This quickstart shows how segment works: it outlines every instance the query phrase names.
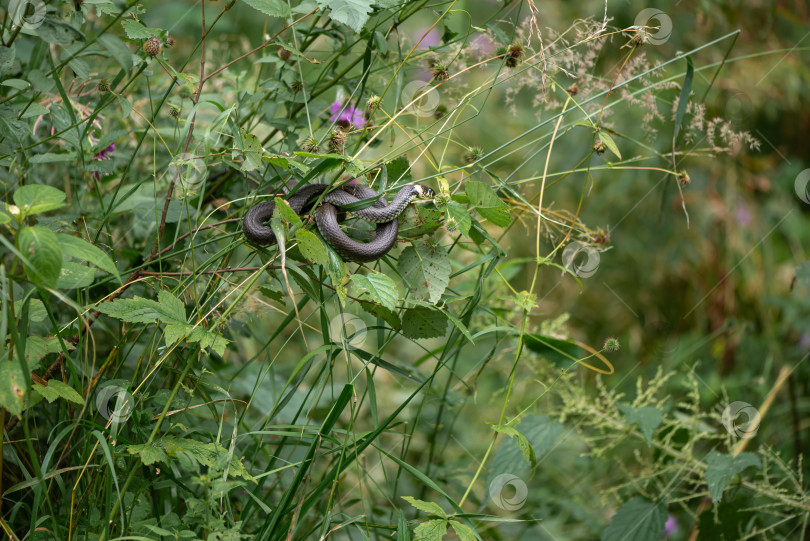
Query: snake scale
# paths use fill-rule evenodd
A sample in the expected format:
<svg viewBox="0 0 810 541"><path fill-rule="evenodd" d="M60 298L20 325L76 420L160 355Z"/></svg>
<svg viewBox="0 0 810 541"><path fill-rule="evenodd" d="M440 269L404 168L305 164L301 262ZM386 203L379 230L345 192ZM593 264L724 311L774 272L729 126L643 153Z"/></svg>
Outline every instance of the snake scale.
<svg viewBox="0 0 810 541"><path fill-rule="evenodd" d="M305 214L313 204L320 200L313 212L318 229L325 241L343 258L356 262L371 262L384 256L394 246L398 232L398 216L415 198L426 199L435 196L431 188L417 184L407 184L398 191L390 204L371 188L357 184L349 184L332 191L326 191L331 187L326 184L309 184L293 190L287 201L292 210L300 215ZM255 205L248 210L243 220L244 235L252 243L263 246L276 243L276 238L270 226L264 224L270 220L275 209L275 202L267 201ZM366 244L350 238L338 225L338 209L352 206L352 215L377 224L375 238ZM376 199L373 205L360 209L353 208L357 202Z"/></svg>

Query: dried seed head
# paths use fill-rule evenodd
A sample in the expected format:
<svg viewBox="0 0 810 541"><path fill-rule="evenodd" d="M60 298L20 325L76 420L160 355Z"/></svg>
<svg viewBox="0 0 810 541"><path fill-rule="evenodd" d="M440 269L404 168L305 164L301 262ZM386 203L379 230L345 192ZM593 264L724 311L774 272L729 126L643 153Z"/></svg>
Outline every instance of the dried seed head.
<svg viewBox="0 0 810 541"><path fill-rule="evenodd" d="M318 153L320 149L317 140L313 137L309 136L304 139L301 144L302 149L307 152L314 153Z"/></svg>
<svg viewBox="0 0 810 541"><path fill-rule="evenodd" d="M98 91L103 93L105 92L109 92L110 90L110 84L106 79L102 79L97 83L97 87Z"/></svg>
<svg viewBox="0 0 810 541"><path fill-rule="evenodd" d="M597 154L601 156L606 150L606 146L604 142L600 140L598 140L593 144L593 149Z"/></svg>
<svg viewBox="0 0 810 541"><path fill-rule="evenodd" d="M618 339L614 337L609 337L604 341L603 349L608 352L614 352L620 350L620 344Z"/></svg>
<svg viewBox="0 0 810 541"><path fill-rule="evenodd" d="M431 64L431 71L433 75L433 79L440 82L449 79L448 67L443 63L436 61Z"/></svg>
<svg viewBox="0 0 810 541"><path fill-rule="evenodd" d="M346 134L340 129L336 129L331 131L328 137L328 142L331 153L341 154L345 151Z"/></svg>
<svg viewBox="0 0 810 541"><path fill-rule="evenodd" d="M181 113L181 108L178 106L174 104L170 104L169 107L169 115L173 118L178 119Z"/></svg>
<svg viewBox="0 0 810 541"><path fill-rule="evenodd" d="M171 48L175 43L175 39L171 36L167 36L166 41L166 46L167 48Z"/></svg>
<svg viewBox="0 0 810 541"><path fill-rule="evenodd" d="M382 104L382 100L380 96L374 94L368 98L367 103L367 109L370 115L371 115L375 112L380 108Z"/></svg>
<svg viewBox="0 0 810 541"><path fill-rule="evenodd" d="M289 50L283 47L279 46L278 51L279 57L286 62L286 61L290 59L292 55L292 51Z"/></svg>
<svg viewBox="0 0 810 541"><path fill-rule="evenodd" d="M678 180L682 187L683 186L687 186L691 183L691 179L689 175L685 171L681 171L678 175Z"/></svg>
<svg viewBox="0 0 810 541"><path fill-rule="evenodd" d="M630 41L630 45L634 47L642 46L647 43L648 37L646 31L642 30L638 30L633 36Z"/></svg>
<svg viewBox="0 0 810 541"><path fill-rule="evenodd" d="M290 85L290 89L295 93L301 92L304 88L303 83L301 80L294 80Z"/></svg>
<svg viewBox="0 0 810 541"><path fill-rule="evenodd" d="M467 151L464 156L464 161L469 164L475 163L477 161L483 156L483 150L478 147L470 147Z"/></svg>
<svg viewBox="0 0 810 541"><path fill-rule="evenodd" d="M571 96L575 96L579 93L579 89L577 83L573 83L567 90L567 91Z"/></svg>
<svg viewBox="0 0 810 541"><path fill-rule="evenodd" d="M156 38L150 38L145 42L143 46L143 50L148 56L153 57L157 56L161 51L161 45L160 41Z"/></svg>
<svg viewBox="0 0 810 541"><path fill-rule="evenodd" d="M594 244L601 245L610 243L610 231L601 227L597 227L597 229L593 232L590 235L589 241Z"/></svg>

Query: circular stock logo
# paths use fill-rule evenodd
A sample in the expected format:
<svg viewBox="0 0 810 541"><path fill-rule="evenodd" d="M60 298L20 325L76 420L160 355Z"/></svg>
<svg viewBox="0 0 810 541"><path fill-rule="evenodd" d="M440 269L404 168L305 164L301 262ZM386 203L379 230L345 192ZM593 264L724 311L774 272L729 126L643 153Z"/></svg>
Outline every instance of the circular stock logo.
<svg viewBox="0 0 810 541"><path fill-rule="evenodd" d="M367 328L365 323L362 319L355 315L347 314L339 314L330 321L330 329L333 339L337 339L351 349L358 349L364 344L367 334Z"/></svg>
<svg viewBox="0 0 810 541"><path fill-rule="evenodd" d="M183 192L187 194L196 193L204 183L207 177L207 167L204 159L192 153L188 152L176 155L167 168L167 174L169 179L177 178L176 184L182 187Z"/></svg>
<svg viewBox="0 0 810 541"><path fill-rule="evenodd" d="M639 28L645 35L645 42L656 45L664 44L670 38L673 27L671 18L661 10L654 8L647 8L639 12L634 22L634 26Z"/></svg>
<svg viewBox="0 0 810 541"><path fill-rule="evenodd" d="M598 268L600 261L600 256L598 251L593 247L582 243L578 241L573 241L566 246L562 254L563 266L580 278L587 278L592 276Z"/></svg>
<svg viewBox="0 0 810 541"><path fill-rule="evenodd" d="M126 389L117 385L111 384L99 390L95 401L97 410L103 417L114 423L123 423L131 417L134 407L134 398Z"/></svg>
<svg viewBox="0 0 810 541"><path fill-rule="evenodd" d="M428 82L417 80L409 83L402 89L402 102L405 110L412 112L418 116L431 116L439 105L440 97L438 90Z"/></svg>
<svg viewBox="0 0 810 541"><path fill-rule="evenodd" d="M46 6L42 0L11 0L9 4L8 12L11 16L12 24L14 28L21 27L27 30L32 30L37 28L43 24L47 11Z"/></svg>
<svg viewBox="0 0 810 541"><path fill-rule="evenodd" d="M525 482L517 476L506 473L496 476L489 485L489 493L490 499L494 505L506 511L515 511L521 509L526 502L528 494L528 488Z"/></svg>
<svg viewBox="0 0 810 541"><path fill-rule="evenodd" d="M743 439L749 439L755 436L759 428L761 419L758 410L750 404L743 402L737 401L726 406L722 413L721 422L729 433Z"/></svg>
<svg viewBox="0 0 810 541"><path fill-rule="evenodd" d="M805 169L798 174L794 183L794 188L797 195L805 204L810 204L810 169Z"/></svg>

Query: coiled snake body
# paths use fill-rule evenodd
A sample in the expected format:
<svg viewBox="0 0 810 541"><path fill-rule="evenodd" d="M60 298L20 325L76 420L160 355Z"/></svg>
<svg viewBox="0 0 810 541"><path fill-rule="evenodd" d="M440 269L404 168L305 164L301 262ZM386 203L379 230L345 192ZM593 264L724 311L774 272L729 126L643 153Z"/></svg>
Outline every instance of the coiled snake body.
<svg viewBox="0 0 810 541"><path fill-rule="evenodd" d="M435 194L431 188L417 184L409 184L402 187L390 204L374 190L365 186L351 184L324 194L330 186L326 184L311 184L300 187L286 200L293 211L300 215L323 194L320 204L314 210L315 221L322 236L343 258L357 262L369 262L379 259L393 247L398 233L398 216L415 198L431 198ZM257 204L248 210L243 220L243 230L246 238L255 244L262 245L274 244L277 240L270 226L263 224L270 220L275 209L275 203L270 201ZM366 244L350 238L338 225L338 207L346 207L370 198L379 198L372 206L350 211L353 215L377 225L375 238Z"/></svg>

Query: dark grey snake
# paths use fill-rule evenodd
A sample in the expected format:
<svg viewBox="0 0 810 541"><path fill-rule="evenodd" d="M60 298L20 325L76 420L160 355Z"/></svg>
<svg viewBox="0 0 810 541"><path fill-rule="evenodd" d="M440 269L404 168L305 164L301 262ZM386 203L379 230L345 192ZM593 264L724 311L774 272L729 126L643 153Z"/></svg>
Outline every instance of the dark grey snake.
<svg viewBox="0 0 810 541"><path fill-rule="evenodd" d="M370 262L383 257L394 245L398 232L397 216L416 198L431 198L435 195L431 188L417 184L409 184L402 187L390 203L369 187L356 184L345 185L340 188L324 194L331 187L326 184L309 184L293 190L294 194L287 198L289 205L297 214L301 214L324 193L321 202L314 210L315 221L319 231L326 242L345 259L357 262ZM248 210L243 220L243 230L246 238L253 243L259 245L267 245L276 243L276 238L270 226L264 224L271 219L275 208L275 202L267 201L255 205ZM366 244L350 238L338 225L338 207L343 208L371 198L377 198L373 205L362 209L349 210L354 216L377 224L375 238Z"/></svg>

